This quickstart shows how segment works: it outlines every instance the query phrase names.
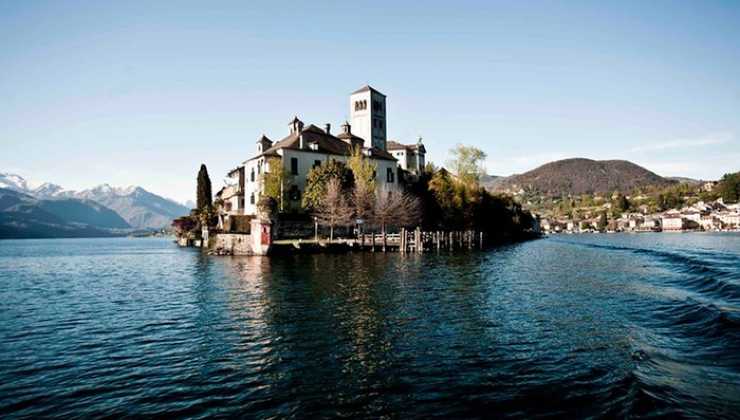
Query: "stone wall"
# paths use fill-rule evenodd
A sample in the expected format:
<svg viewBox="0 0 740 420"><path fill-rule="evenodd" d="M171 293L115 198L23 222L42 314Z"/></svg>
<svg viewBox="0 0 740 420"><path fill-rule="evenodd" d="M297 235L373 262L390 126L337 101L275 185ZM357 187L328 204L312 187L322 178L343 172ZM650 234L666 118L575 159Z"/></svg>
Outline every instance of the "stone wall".
<svg viewBox="0 0 740 420"><path fill-rule="evenodd" d="M212 233L211 236L210 249L216 252L224 252L233 255L253 255L254 253L252 247L252 239L250 234L232 233Z"/></svg>

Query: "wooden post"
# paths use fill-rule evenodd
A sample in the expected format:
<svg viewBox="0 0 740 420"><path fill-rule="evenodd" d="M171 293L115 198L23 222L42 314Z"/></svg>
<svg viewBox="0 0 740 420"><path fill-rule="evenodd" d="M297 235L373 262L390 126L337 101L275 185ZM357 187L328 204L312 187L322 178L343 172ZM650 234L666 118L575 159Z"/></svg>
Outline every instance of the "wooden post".
<svg viewBox="0 0 740 420"><path fill-rule="evenodd" d="M375 234L373 231L371 234L371 251L374 252L375 252Z"/></svg>
<svg viewBox="0 0 740 420"><path fill-rule="evenodd" d="M480 249L482 250L483 248L483 232L481 231L479 235L480 235L479 248Z"/></svg>
<svg viewBox="0 0 740 420"><path fill-rule="evenodd" d="M402 227L400 230L400 234L399 252L404 253L404 241L405 229Z"/></svg>
<svg viewBox="0 0 740 420"><path fill-rule="evenodd" d="M421 251L420 247L421 247L420 241L421 242L420 228L418 226L415 231L415 249L416 253L420 253Z"/></svg>
<svg viewBox="0 0 740 420"><path fill-rule="evenodd" d="M386 252L387 238L385 228L382 233L382 252Z"/></svg>

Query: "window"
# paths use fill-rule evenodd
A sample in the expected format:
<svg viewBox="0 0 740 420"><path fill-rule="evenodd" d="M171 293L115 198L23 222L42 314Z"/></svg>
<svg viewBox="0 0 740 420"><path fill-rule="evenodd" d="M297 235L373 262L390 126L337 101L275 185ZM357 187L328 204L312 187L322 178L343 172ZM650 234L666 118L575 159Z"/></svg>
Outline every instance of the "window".
<svg viewBox="0 0 740 420"><path fill-rule="evenodd" d="M294 157L295 158L291 158L291 174L294 175L298 175L298 159Z"/></svg>
<svg viewBox="0 0 740 420"><path fill-rule="evenodd" d="M394 172L392 168L387 168L387 182L389 183L393 183L394 181Z"/></svg>
<svg viewBox="0 0 740 420"><path fill-rule="evenodd" d="M299 201L301 198L301 193L297 186L296 185L292 185L289 191L289 196L290 200L295 201Z"/></svg>
<svg viewBox="0 0 740 420"><path fill-rule="evenodd" d="M253 192L250 196L250 204L254 205L255 203L255 195Z"/></svg>
<svg viewBox="0 0 740 420"><path fill-rule="evenodd" d="M313 166L313 168L319 167L320 166L322 162L319 160L315 160Z"/></svg>
<svg viewBox="0 0 740 420"><path fill-rule="evenodd" d="M255 180L255 171L253 167L251 170L250 178L251 182L254 182Z"/></svg>

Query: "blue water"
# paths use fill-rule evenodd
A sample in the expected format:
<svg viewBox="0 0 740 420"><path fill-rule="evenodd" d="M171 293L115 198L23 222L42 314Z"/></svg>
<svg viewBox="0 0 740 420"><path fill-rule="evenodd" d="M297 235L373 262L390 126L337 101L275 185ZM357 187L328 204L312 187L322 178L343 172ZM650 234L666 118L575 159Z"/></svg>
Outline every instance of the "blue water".
<svg viewBox="0 0 740 420"><path fill-rule="evenodd" d="M180 249L164 239L91 239L0 241L0 417L236 416L254 418L293 417L399 418L504 417L736 417L740 411L740 235L723 233L560 236L473 253L307 255L270 258L204 256L194 250Z"/></svg>

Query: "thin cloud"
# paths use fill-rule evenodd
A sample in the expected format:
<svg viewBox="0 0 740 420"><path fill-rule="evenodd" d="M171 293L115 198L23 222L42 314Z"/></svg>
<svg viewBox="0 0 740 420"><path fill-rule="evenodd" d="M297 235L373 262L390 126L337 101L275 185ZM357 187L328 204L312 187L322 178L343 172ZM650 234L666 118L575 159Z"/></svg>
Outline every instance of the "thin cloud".
<svg viewBox="0 0 740 420"><path fill-rule="evenodd" d="M683 139L644 145L635 147L629 150L634 153L641 152L661 151L690 148L707 146L725 144L729 142L733 139L733 134L721 133L719 134L709 135L693 139Z"/></svg>

